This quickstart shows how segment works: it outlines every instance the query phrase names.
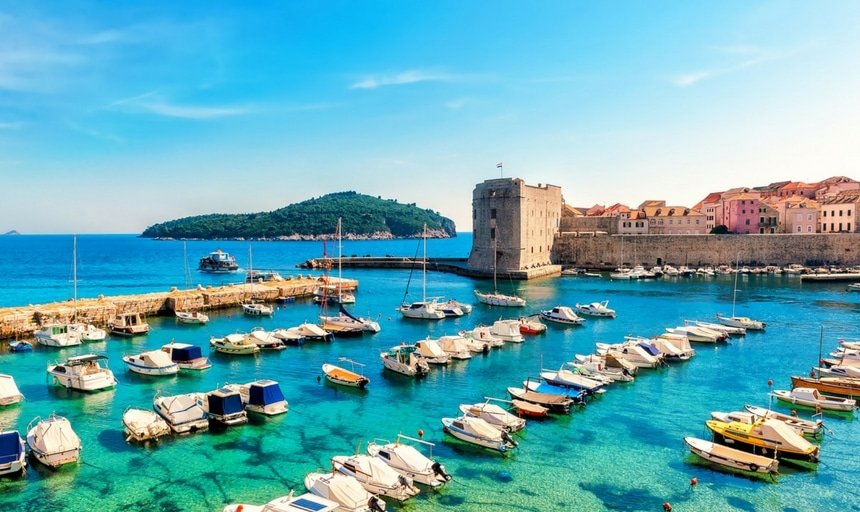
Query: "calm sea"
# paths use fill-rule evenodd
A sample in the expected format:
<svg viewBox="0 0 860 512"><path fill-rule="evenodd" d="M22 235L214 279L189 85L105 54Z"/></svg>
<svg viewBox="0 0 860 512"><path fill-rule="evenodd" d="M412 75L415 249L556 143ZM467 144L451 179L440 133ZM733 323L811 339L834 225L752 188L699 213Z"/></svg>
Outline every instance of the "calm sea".
<svg viewBox="0 0 860 512"><path fill-rule="evenodd" d="M821 326L825 351L834 349L839 338L860 338L860 295L835 284L803 284L789 276L747 276L738 281L737 312L767 321L769 330L718 347L698 345L695 359L656 371L643 371L633 384L619 385L570 416L529 422L515 451L504 456L454 440L442 433L440 418L458 415L458 404L482 401L484 396L505 397L505 388L594 349L594 341L619 342L627 335L652 335L691 318L712 319L717 312L731 312L733 277L613 283L607 279L562 278L499 284L527 298L526 313L557 305L606 300L619 312L615 320L588 320L582 328L550 328L548 333L433 372L420 382L383 371L378 354L392 345L447 334L521 312L477 305L472 315L430 323L403 320L394 311L404 296L409 270L348 270L344 275L361 280L354 312L379 318L383 330L374 336L294 347L256 357L212 356L214 367L202 373L165 378L147 378L126 372L120 356L159 347L173 339L208 347L209 337L260 326L271 329L315 320L319 310L307 301L281 306L271 319L249 319L236 310L212 311L210 324L200 327L179 326L172 318L149 318L153 330L148 336L60 350L37 347L31 354L0 353L0 372L13 374L27 399L22 405L0 410L0 425L24 432L33 418L55 413L68 417L84 443L82 464L53 471L32 463L25 479L0 480L0 510L215 511L232 502L262 503L293 490L301 493L306 473L330 469L330 457L362 450L368 441L424 431L426 440L436 443L433 453L454 474L454 481L440 492L422 494L403 506L389 504L389 508L416 511L660 510L667 501L675 511L860 510L856 478L860 471L860 423L854 418L830 418L827 425L835 432L821 441L822 462L815 472L785 466L776 483L726 475L696 463L683 446L683 436L707 437L704 422L712 410L740 410L745 403L767 405L768 378L777 390L790 387L790 374L806 374L817 359ZM213 390L225 382L246 382L265 377L279 381L291 406L286 415L223 431L168 439L152 447L125 443L119 418L127 407L150 407L154 395ZM78 241L79 297L164 290L187 283L182 243L153 241L127 236L79 236ZM35 304L72 296L72 240L70 236L0 237L0 305ZM89 352L107 355L120 383L115 391L86 395L46 386L46 363ZM295 264L323 253L320 242L253 242L253 267L302 274ZM367 392L351 392L318 382L321 365L345 356L365 363L371 382ZM198 258L219 247L248 265L248 242L188 242L191 283L215 284L236 278L202 275L193 270ZM492 283L432 272L427 274L428 294L473 302L473 290ZM419 248L417 240L381 242L343 242L343 254L413 256ZM450 240L428 240L429 256L467 256L471 240L467 235ZM409 299L421 298L421 275L412 278Z"/></svg>

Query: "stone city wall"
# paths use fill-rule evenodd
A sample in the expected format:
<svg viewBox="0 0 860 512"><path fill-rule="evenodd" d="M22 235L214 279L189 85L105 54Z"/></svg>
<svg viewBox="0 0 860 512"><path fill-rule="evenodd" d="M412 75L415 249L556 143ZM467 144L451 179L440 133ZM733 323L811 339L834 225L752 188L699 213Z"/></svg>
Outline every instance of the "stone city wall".
<svg viewBox="0 0 860 512"><path fill-rule="evenodd" d="M553 250L553 262L561 265L592 268L613 269L624 263L628 265L641 264L648 267L663 264L696 266L707 265L733 264L738 257L741 265L785 265L796 263L807 265L835 264L844 265L860 265L860 234L826 234L792 235L788 234L746 235L620 235L577 236L573 234L563 233L556 238Z"/></svg>

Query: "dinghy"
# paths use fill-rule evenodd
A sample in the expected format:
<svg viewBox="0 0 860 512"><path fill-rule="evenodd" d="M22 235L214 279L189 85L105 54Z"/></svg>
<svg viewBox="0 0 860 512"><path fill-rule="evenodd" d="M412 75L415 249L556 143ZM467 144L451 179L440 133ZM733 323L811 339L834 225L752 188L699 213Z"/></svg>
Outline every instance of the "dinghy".
<svg viewBox="0 0 860 512"><path fill-rule="evenodd" d="M322 365L322 370L328 381L334 384L363 389L369 384L370 380L362 374L355 373L355 364L363 368L364 365L346 358L339 358L339 362L348 362L352 364L352 371L338 366L326 363Z"/></svg>
<svg viewBox="0 0 860 512"><path fill-rule="evenodd" d="M428 446L432 452L433 443L413 438L399 434L394 443L383 440L377 440L370 442L367 446L368 454L378 458L403 476L413 479L415 482L432 487L438 487L450 481L451 477L441 464L424 455L413 446L401 441L406 440Z"/></svg>
<svg viewBox="0 0 860 512"><path fill-rule="evenodd" d="M165 420L153 411L133 408L129 408L123 413L122 422L125 430L127 442L134 441L140 442L161 437L170 433L170 427Z"/></svg>

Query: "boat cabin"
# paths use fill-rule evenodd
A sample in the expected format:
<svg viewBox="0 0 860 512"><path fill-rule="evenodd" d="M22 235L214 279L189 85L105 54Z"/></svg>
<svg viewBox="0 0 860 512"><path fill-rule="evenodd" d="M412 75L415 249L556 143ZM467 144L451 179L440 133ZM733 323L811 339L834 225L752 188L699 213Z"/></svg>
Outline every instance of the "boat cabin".
<svg viewBox="0 0 860 512"><path fill-rule="evenodd" d="M248 389L248 405L255 406L261 408L278 403L285 402L285 398L281 389L277 382L270 380L261 380L249 384Z"/></svg>
<svg viewBox="0 0 860 512"><path fill-rule="evenodd" d="M233 425L242 424L247 422L247 416L239 392L225 387L211 392L207 395L208 415L212 419L226 425Z"/></svg>

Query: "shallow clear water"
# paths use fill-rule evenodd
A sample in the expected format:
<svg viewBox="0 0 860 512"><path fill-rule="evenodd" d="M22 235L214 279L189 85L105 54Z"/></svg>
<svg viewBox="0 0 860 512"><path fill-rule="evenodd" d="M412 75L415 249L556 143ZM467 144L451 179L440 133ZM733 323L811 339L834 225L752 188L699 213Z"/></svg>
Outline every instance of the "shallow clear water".
<svg viewBox="0 0 860 512"><path fill-rule="evenodd" d="M183 326L168 318L153 318L151 335L61 350L38 347L30 354L0 353L0 371L13 374L27 399L23 405L0 410L0 424L24 432L32 418L56 412L69 418L84 443L83 464L54 472L33 464L25 480L0 480L0 506L5 510L219 510L228 502L260 503L302 488L305 473L328 468L331 456L354 452L359 443L423 430L425 439L437 443L432 453L453 473L455 481L439 493L422 493L402 510L659 510L666 501L676 510L860 510L856 479L859 469L860 424L856 419L832 418L828 423L836 435L822 440L822 462L816 471L800 471L785 465L777 483L726 475L695 463L682 444L684 435L706 437L704 422L711 410L738 410L746 403L767 404L768 378L779 388L788 388L790 374L805 374L818 356L819 329L824 326L824 351L834 348L839 337L860 338L860 296L834 284L801 285L797 277L753 276L739 279L737 312L768 321L768 331L716 347L698 345L694 360L643 374L630 385L619 385L571 416L529 422L517 449L504 456L457 441L443 434L439 418L457 415L459 403L478 402L485 396L504 397L505 388L572 358L575 353L591 353L595 341L619 342L624 335L651 335L690 318L706 319L731 310L732 277L616 283L605 279L559 278L501 285L515 288L528 300L527 313L555 305L608 299L619 315L615 320L588 320L582 328L550 328L548 333L433 372L420 382L383 371L377 354L392 345L437 336L520 313L514 310L477 305L470 316L431 323L402 320L393 310L403 297L409 270L346 271L361 282L354 311L380 318L382 332L365 338L338 340L249 357L212 356L215 366L205 372L168 378L148 378L126 372L121 355L156 348L173 339L207 346L208 337L256 327L285 327L316 318L317 308L304 301L278 308L273 319L248 319L237 310L215 311L207 326ZM245 382L266 376L280 382L291 408L286 415L223 431L173 438L149 447L125 444L119 418L128 406L149 407L154 394L213 390L224 382ZM79 237L81 296L160 290L183 285L182 244L117 237ZM60 300L70 295L71 249L70 237L6 237L0 243L15 264L1 263L0 303L8 305ZM46 386L45 363L88 352L106 353L120 383L115 391L86 395ZM277 268L287 274L295 263L321 253L321 243L254 243L254 268ZM345 390L317 380L321 364L344 356L365 362L371 383L367 392ZM489 283L433 272L427 274L428 293L472 302L472 290ZM415 254L416 241L344 243L344 254ZM219 246L241 257L247 254L247 242L188 242L190 262ZM429 241L430 256L467 256L470 240ZM420 297L420 274L414 274L409 298ZM690 477L698 477L698 487L689 487Z"/></svg>

